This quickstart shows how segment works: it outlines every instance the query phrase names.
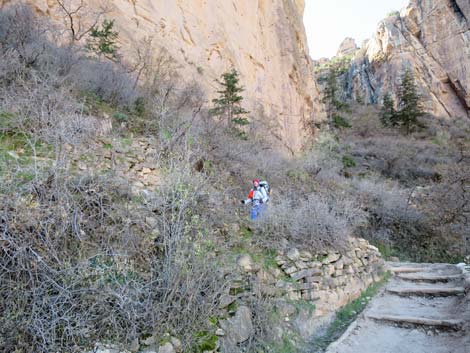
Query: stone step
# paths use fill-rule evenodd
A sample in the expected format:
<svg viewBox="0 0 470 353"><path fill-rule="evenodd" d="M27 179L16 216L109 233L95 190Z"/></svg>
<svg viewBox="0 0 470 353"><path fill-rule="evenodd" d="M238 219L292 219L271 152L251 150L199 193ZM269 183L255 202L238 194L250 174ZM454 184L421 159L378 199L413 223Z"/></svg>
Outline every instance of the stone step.
<svg viewBox="0 0 470 353"><path fill-rule="evenodd" d="M455 280L459 280L463 278L462 275L457 274L453 275L441 275L427 274L405 273L400 274L400 273L396 276L401 279L411 281L434 282L446 282Z"/></svg>
<svg viewBox="0 0 470 353"><path fill-rule="evenodd" d="M416 267L389 267L389 270L393 273L397 274L398 273L409 273L424 272L430 270L427 268L420 267L422 268Z"/></svg>
<svg viewBox="0 0 470 353"><path fill-rule="evenodd" d="M445 328L449 329L460 330L463 326L464 322L460 320L446 319L433 319L421 317L406 316L396 315L380 315L368 314L366 318L379 321L383 321L392 322L400 324L409 324L423 326L429 326Z"/></svg>
<svg viewBox="0 0 470 353"><path fill-rule="evenodd" d="M421 295L444 296L452 296L464 294L465 291L463 287L442 287L438 286L434 287L421 287L415 286L417 287L408 287L386 288L386 291L393 294L405 296L411 295L415 295L419 296Z"/></svg>

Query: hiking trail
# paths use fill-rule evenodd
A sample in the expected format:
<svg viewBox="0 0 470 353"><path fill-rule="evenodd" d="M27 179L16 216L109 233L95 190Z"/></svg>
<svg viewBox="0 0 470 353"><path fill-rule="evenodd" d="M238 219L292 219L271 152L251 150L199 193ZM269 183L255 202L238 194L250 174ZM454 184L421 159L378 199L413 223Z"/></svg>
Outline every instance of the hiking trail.
<svg viewBox="0 0 470 353"><path fill-rule="evenodd" d="M327 353L436 353L470 353L470 269L460 265L438 264L389 263L387 265L393 276L377 296L373 298L362 314L358 318L339 339L328 347Z"/></svg>

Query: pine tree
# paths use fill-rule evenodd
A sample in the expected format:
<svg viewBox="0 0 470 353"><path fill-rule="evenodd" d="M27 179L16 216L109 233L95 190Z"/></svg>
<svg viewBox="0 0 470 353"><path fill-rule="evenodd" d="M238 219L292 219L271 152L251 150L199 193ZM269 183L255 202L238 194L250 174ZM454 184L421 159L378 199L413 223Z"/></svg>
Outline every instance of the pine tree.
<svg viewBox="0 0 470 353"><path fill-rule="evenodd" d="M417 88L415 83L413 74L410 69L407 69L402 77L402 78L398 94L398 107L399 109L397 119L402 126L404 126L407 133L411 133L414 128L420 125L418 118L425 114L422 107L421 98L417 92Z"/></svg>
<svg viewBox="0 0 470 353"><path fill-rule="evenodd" d="M95 26L90 32L90 37L87 42L86 48L91 51L95 53L100 57L103 55L108 58L112 59L116 59L117 52L117 48L116 41L118 36L118 32L113 31L114 24L114 20L107 20L105 19L101 25L101 29Z"/></svg>
<svg viewBox="0 0 470 353"><path fill-rule="evenodd" d="M249 113L248 111L244 109L241 105L243 97L239 94L245 90L239 83L239 74L234 68L232 71L222 74L221 79L215 81L223 88L217 92L220 96L212 100L214 107L209 111L211 115L217 116L227 121L227 125L230 127L247 125L249 122L247 118L243 116Z"/></svg>
<svg viewBox="0 0 470 353"><path fill-rule="evenodd" d="M398 125L397 116L397 112L395 111L393 98L392 97L390 93L386 93L383 98L383 103L380 114L382 125L386 127L396 126Z"/></svg>
<svg viewBox="0 0 470 353"><path fill-rule="evenodd" d="M333 68L329 71L326 82L327 83L324 91L323 102L326 106L327 113L330 118L333 116L336 111L337 103L336 95L337 91L337 77L336 72Z"/></svg>

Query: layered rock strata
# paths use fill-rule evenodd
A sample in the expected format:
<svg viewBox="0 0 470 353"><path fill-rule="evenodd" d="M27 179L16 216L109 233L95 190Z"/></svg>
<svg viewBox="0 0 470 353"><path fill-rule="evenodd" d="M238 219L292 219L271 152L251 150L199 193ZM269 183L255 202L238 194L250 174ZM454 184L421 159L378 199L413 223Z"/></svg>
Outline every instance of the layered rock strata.
<svg viewBox="0 0 470 353"><path fill-rule="evenodd" d="M240 0L235 2L227 0L137 0L131 1L117 0L112 2L111 10L105 16L114 19L123 51L129 50L145 38L152 38L152 43L166 49L181 66L182 77L201 83L210 100L217 88L213 80L234 66L241 74L241 81L245 87L245 108L251 111L251 119L260 119L263 114L274 124L273 135L292 151L299 151L309 134L315 115L322 116L321 104L314 105L317 90L311 73L312 69L303 22L304 0ZM56 1L30 0L40 13L48 15L59 21L64 20ZM100 6L99 0L84 1L92 10ZM64 1L70 8L76 8L79 0Z"/></svg>

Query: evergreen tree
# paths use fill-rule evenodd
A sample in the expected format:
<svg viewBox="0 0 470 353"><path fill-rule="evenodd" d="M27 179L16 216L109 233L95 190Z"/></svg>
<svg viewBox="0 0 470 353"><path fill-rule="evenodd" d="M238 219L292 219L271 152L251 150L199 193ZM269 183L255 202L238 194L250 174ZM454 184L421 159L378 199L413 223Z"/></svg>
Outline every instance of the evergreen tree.
<svg viewBox="0 0 470 353"><path fill-rule="evenodd" d="M333 68L331 68L328 74L326 81L327 83L324 91L323 102L326 106L327 113L330 118L333 116L336 111L337 103L336 95L337 91L337 79L336 70Z"/></svg>
<svg viewBox="0 0 470 353"><path fill-rule="evenodd" d="M407 69L402 77L402 78L398 94L398 107L399 109L397 119L402 126L404 126L407 133L411 133L414 128L420 125L418 119L425 114L422 107L421 98L417 92L417 88L415 83L413 74L410 69Z"/></svg>
<svg viewBox="0 0 470 353"><path fill-rule="evenodd" d="M382 125L386 127L389 127L398 125L397 116L397 112L395 111L393 97L389 94L391 93L386 93L383 98L383 103L380 114Z"/></svg>
<svg viewBox="0 0 470 353"><path fill-rule="evenodd" d="M242 115L250 113L241 106L243 99L243 97L239 94L245 90L239 83L239 74L234 68L232 71L222 74L221 79L216 81L222 88L218 91L219 97L212 100L214 107L209 111L211 115L217 116L226 120L229 127L243 126L248 124L249 122L247 118Z"/></svg>
<svg viewBox="0 0 470 353"><path fill-rule="evenodd" d="M117 54L117 49L116 41L118 36L118 32L113 31L114 24L114 20L107 20L105 19L101 25L101 29L95 26L90 32L89 38L86 45L87 49L95 53L100 57L103 55L108 58L115 59Z"/></svg>

